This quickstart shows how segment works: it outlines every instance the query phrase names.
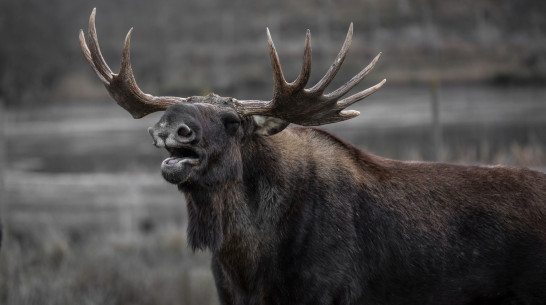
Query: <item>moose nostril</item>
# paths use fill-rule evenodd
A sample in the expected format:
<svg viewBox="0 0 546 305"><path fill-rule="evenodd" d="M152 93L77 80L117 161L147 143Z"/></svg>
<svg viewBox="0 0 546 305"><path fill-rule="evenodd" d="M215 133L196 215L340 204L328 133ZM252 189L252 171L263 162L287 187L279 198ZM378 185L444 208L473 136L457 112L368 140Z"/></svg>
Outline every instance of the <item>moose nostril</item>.
<svg viewBox="0 0 546 305"><path fill-rule="evenodd" d="M177 134L182 137L188 137L192 134L192 130L186 125L185 124L181 126L180 126L177 131Z"/></svg>

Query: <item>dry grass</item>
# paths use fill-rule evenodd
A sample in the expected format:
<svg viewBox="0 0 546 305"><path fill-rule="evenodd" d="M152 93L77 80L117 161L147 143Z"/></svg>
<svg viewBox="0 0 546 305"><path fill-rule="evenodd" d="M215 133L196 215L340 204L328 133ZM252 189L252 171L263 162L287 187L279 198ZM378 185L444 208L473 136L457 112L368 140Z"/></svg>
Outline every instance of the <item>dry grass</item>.
<svg viewBox="0 0 546 305"><path fill-rule="evenodd" d="M218 304L211 273L208 267L209 261L208 255L191 253L186 246L183 229L170 225L163 226L147 233L143 231L137 232L116 233L111 229L99 228L99 232L83 231L76 226L51 225L12 223L7 222L9 230L0 258L0 304L181 304Z"/></svg>

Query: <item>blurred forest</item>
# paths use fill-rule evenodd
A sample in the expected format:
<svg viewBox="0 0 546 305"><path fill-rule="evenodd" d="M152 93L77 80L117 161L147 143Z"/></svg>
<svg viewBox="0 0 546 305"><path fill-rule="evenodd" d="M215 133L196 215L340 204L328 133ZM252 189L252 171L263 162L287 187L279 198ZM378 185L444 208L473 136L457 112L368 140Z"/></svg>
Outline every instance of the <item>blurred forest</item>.
<svg viewBox="0 0 546 305"><path fill-rule="evenodd" d="M78 28L86 29L88 16L93 7L98 7L97 24L100 41L106 58L114 67L118 63L125 34L132 25L135 29L132 50L135 74L140 85L149 91L161 94L188 96L212 90L222 95L247 95L271 87L264 28L269 27L278 46L284 68L290 77L299 69L305 30L310 28L313 36L315 78L327 67L337 52L351 20L355 25L355 38L349 55L351 62L344 67L344 75L354 74L381 50L384 54L382 62L370 77L377 79L387 76L390 84L418 84L437 79L443 83L540 84L546 79L546 2L530 0L463 0L459 1L405 0L332 1L328 0L278 1L213 0L191 1L162 0L158 1L77 1L55 0L47 1L22 0L0 2L0 35L4 42L0 50L0 95L9 106L31 105L39 100L41 104L60 100L103 97L103 89L83 62L77 41Z"/></svg>
<svg viewBox="0 0 546 305"><path fill-rule="evenodd" d="M91 10L97 8L97 29L102 52L113 71L118 69L124 37L130 27L134 27L131 58L136 79L143 91L156 95L192 96L212 92L241 99L271 99L273 85L265 31L269 27L288 81L295 78L300 69L306 28L312 32L313 62L310 84L321 78L340 49L351 21L354 25L353 42L342 69L330 87L333 90L364 68L379 51L384 54L373 72L354 90L362 90L386 77L387 83L380 91L351 107L362 112L358 118L324 127L357 146L377 155L406 160L442 161L469 164L500 164L525 166L546 172L546 1L526 0L325 0L281 1L247 0L70 1L0 0L0 216L4 228L0 260L0 304L218 304L209 264L209 254L189 250L186 243L187 214L183 195L161 178L159 165L167 153L154 148L146 131L161 116L160 112L136 121L114 103L81 54L78 41L78 29L86 31Z"/></svg>

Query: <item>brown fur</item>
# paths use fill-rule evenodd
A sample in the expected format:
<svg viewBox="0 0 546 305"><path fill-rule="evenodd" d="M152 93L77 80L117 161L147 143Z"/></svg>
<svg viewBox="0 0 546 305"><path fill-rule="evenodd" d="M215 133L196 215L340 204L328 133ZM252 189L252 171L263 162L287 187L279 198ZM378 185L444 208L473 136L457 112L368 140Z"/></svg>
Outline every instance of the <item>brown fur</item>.
<svg viewBox="0 0 546 305"><path fill-rule="evenodd" d="M210 249L213 254L212 266L222 304L461 304L511 302L538 304L545 298L542 287L546 286L546 175L529 169L498 166L467 166L439 163L395 161L370 154L319 128L289 127L273 135L265 136L254 131L264 127L249 118L237 118L233 109L218 96L208 96L193 103L171 106L152 130L152 135L158 137L167 129L173 135L183 123L195 131L197 141L190 146L201 154L201 161L195 168L167 173L170 182L182 181L177 185L186 196L189 216L188 239L193 249Z"/></svg>

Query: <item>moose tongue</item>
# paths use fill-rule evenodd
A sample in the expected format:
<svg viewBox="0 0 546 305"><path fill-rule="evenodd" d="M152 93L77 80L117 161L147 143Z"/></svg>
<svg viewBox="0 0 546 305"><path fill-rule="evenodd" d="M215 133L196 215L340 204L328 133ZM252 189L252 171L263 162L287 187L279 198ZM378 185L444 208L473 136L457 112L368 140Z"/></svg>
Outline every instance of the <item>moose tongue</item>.
<svg viewBox="0 0 546 305"><path fill-rule="evenodd" d="M172 158L168 160L167 163L169 165L175 164L182 160L182 158Z"/></svg>

